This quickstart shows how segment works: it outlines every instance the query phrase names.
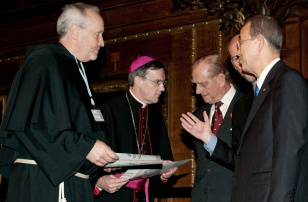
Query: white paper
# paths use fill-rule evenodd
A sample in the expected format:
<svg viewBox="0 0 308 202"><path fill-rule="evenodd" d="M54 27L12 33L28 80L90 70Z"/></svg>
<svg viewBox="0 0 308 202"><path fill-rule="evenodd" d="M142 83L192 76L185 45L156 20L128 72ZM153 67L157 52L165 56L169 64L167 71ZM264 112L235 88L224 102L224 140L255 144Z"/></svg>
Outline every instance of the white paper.
<svg viewBox="0 0 308 202"><path fill-rule="evenodd" d="M116 168L134 166L153 165L162 164L162 161L160 156L158 155L145 155L135 154L119 153L115 153L119 156L119 160L116 161L112 163L106 165L105 168Z"/></svg>
<svg viewBox="0 0 308 202"><path fill-rule="evenodd" d="M124 177L130 179L148 178L153 176L160 175L169 171L174 167L178 167L190 161L190 159L185 159L187 160L176 161L168 163L162 164L162 168L160 169L154 168L156 169L128 169L121 177L121 178Z"/></svg>

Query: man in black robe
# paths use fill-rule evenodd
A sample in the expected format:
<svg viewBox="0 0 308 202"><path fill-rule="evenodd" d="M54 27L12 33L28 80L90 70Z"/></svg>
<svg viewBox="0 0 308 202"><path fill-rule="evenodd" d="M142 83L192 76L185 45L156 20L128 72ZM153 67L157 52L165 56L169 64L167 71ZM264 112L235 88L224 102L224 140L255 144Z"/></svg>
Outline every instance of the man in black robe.
<svg viewBox="0 0 308 202"><path fill-rule="evenodd" d="M173 160L171 149L165 124L160 114L152 108L151 104L157 103L161 94L165 89L165 75L164 66L159 62L153 58L146 56L138 56L132 63L129 69L128 84L129 82L129 90L122 95L105 103L100 107L106 124L107 129L106 133L110 134L111 147L114 151L122 153L144 154L151 155L160 155L162 159L169 160ZM149 179L134 180L127 182L127 180L118 177L126 170L118 170L112 174L104 174L96 183L96 190L100 188L101 192L97 197L96 201L129 202L154 200L150 190L153 183L160 183L160 187L176 170L175 168L157 177L150 178L150 189L148 189ZM150 196L146 197L149 190Z"/></svg>
<svg viewBox="0 0 308 202"><path fill-rule="evenodd" d="M15 77L7 103L7 107L1 127L0 136L0 142L3 146L0 155L0 172L9 179L7 202L14 202L25 201L30 202L53 201L84 202L93 201L92 189L88 179L90 174L96 171L98 166L103 166L107 163L114 161L119 157L103 142L105 138L100 119L96 114L95 105L82 62L87 62L96 59L100 48L104 46L102 35L104 28L104 23L97 7L81 3L77 3L65 6L62 13L57 22L57 29L60 39L58 44L50 45L44 45L36 47L27 56L25 63Z"/></svg>

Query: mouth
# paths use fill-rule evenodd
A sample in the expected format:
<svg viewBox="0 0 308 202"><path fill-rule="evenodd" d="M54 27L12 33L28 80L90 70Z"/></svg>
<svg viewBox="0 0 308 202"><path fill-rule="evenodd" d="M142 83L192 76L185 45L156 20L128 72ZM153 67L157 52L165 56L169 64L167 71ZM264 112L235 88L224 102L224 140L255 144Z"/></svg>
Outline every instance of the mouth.
<svg viewBox="0 0 308 202"><path fill-rule="evenodd" d="M246 71L242 71L243 74L247 76L256 77L254 74Z"/></svg>

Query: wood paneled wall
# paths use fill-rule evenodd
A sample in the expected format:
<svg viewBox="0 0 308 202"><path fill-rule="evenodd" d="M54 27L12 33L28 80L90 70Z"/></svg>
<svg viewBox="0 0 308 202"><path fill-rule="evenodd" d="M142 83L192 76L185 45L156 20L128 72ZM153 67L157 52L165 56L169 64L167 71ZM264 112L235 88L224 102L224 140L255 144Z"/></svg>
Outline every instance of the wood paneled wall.
<svg viewBox="0 0 308 202"><path fill-rule="evenodd" d="M179 169L177 173L176 181L173 186L176 189L189 188L193 186L195 167L194 156L191 139L188 135L184 133L179 120L181 113L194 110L196 98L193 94L193 89L191 81L191 65L195 59L202 55L217 53L227 60L226 46L228 38L224 33L219 31L219 19L211 18L205 18L202 10L193 12L188 10L172 12L172 0L93 0L86 2L95 4L101 9L105 24L105 30L104 37L106 41L105 49L101 50L97 61L86 63L86 67L93 85L98 89L117 89L125 87L123 79L131 61L138 55L149 55L156 58L169 67L169 72L167 116L169 135L175 160L188 159L193 160ZM5 21L0 21L0 95L7 95L14 75L22 64L27 46L32 45L57 42L56 25L57 18L65 1L57 1L57 3L35 9L23 10L24 17L20 18L10 18L9 13ZM308 42L307 38L308 28L308 21L301 22L296 18L297 22L283 28L285 38L282 53L287 64L302 72L304 76L308 78L307 53ZM190 201L189 195L178 192L171 196L167 201Z"/></svg>

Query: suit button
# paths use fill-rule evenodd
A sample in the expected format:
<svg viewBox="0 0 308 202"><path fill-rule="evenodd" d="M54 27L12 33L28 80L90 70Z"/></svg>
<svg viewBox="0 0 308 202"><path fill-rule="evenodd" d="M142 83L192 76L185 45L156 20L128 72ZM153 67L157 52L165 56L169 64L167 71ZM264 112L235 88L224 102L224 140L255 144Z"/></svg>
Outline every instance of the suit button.
<svg viewBox="0 0 308 202"><path fill-rule="evenodd" d="M208 192L207 191L206 187L204 190L204 193Z"/></svg>
<svg viewBox="0 0 308 202"><path fill-rule="evenodd" d="M207 173L208 171L209 173L213 171L211 169L207 169Z"/></svg>

